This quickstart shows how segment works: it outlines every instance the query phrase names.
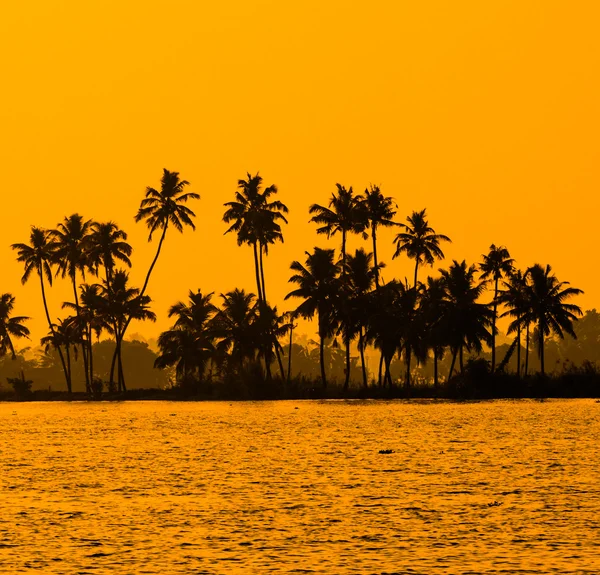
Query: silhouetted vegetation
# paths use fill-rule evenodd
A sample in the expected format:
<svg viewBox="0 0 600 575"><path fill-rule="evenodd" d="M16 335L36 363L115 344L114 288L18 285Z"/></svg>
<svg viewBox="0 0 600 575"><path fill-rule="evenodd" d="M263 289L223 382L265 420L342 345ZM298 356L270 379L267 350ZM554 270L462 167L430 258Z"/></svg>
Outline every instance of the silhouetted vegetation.
<svg viewBox="0 0 600 575"><path fill-rule="evenodd" d="M32 226L29 243L11 245L24 267L23 283L37 276L49 332L37 349L17 353L12 338L28 338L27 317L13 317L14 297L5 293L0 299L0 356L0 371L21 399L63 389L69 394L85 393L88 398L145 396L140 388L161 388L163 397L241 398L316 397L429 397L464 398L513 396L598 395L600 384L596 363L600 338L600 316L593 310L585 313L567 300L582 292L557 279L550 266L534 265L518 270L506 247L492 245L479 264L455 261L419 282L419 270L444 259L441 245L452 240L432 229L424 209L412 213L403 224L394 220L398 206L375 185L359 195L339 183L327 206L312 204L307 211L319 234L341 237L340 251L316 247L291 264L289 282L294 285L284 300L295 305L282 314L268 302L265 267L270 245L283 240L288 207L274 198L279 191L274 184L263 189L260 174L240 179L232 201L224 203L225 234L236 232L238 246L251 246L257 294L236 287L218 295L190 289L187 301L178 301L168 310L174 324L159 336L155 353L145 344L124 339L131 320L155 321L147 290L169 228L194 230L194 213L186 204L200 195L187 191L189 183L165 168L159 189L148 187L135 219L148 225L150 242L157 231L161 236L141 289L129 285L132 250L125 233L113 222L95 222L76 213L64 218L53 230ZM402 229L395 237L393 258L405 256L414 261L414 282L382 279L380 271L385 265L377 256L377 229L396 226ZM53 319L46 295L57 276L70 283L73 299L62 304L67 317ZM294 338L297 318L315 319L317 342ZM373 250L358 249L348 254L347 241L351 233L364 239ZM499 344L498 318L509 317L508 340Z"/></svg>

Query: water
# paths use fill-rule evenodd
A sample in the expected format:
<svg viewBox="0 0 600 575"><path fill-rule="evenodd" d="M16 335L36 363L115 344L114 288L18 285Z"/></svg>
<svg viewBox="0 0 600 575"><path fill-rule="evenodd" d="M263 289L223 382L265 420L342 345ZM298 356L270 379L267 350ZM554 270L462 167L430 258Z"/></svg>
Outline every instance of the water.
<svg viewBox="0 0 600 575"><path fill-rule="evenodd" d="M600 405L593 400L568 401L503 401L467 404L382 402L317 402L195 403L135 402L124 404L0 403L0 573L112 574L329 573L509 574L600 573Z"/></svg>

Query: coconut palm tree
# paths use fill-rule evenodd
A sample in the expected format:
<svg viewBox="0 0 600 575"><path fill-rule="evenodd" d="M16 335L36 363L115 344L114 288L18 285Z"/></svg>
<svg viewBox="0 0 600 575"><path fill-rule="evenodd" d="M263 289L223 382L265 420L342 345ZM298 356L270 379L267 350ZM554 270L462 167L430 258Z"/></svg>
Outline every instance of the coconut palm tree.
<svg viewBox="0 0 600 575"><path fill-rule="evenodd" d="M49 232L37 227L32 227L30 235L30 243L26 244L20 243L16 244L12 244L11 248L17 251L17 261L23 263L25 267L24 273L21 280L24 285L31 276L32 272L35 272L39 278L44 309L50 331L54 334L54 325L50 316L46 295L44 277L47 280L49 285L52 286L52 268L53 254L50 246L49 237ZM68 392L71 393L71 383L64 356L61 345L57 349L65 377Z"/></svg>
<svg viewBox="0 0 600 575"><path fill-rule="evenodd" d="M348 253L346 264L346 273L348 281L350 304L350 321L347 328L351 332L348 337L351 338L358 334L358 346L360 354L364 388L368 385L364 351L366 346L365 329L368 322L372 292L379 269L383 264L377 266L373 265L374 254L368 253L361 248L356 250L354 255Z"/></svg>
<svg viewBox="0 0 600 575"><path fill-rule="evenodd" d="M394 241L396 248L393 259L405 252L410 259L415 259L414 286L418 285L417 284L418 267L423 264L433 265L436 259L444 259L444 254L440 247L440 242L451 242L450 238L444 235L435 233L434 229L429 226L429 222L426 218L426 208L418 212L413 212L412 215L407 217L408 224L398 224L406 230L397 235Z"/></svg>
<svg viewBox="0 0 600 575"><path fill-rule="evenodd" d="M379 274L377 252L377 231L379 227L390 227L400 225L392 220L396 214L394 201L392 197L385 197L378 186L372 186L364 191L363 208L365 212L365 216L370 226L373 245L373 260L375 272L375 281L376 287L379 287Z"/></svg>
<svg viewBox="0 0 600 575"><path fill-rule="evenodd" d="M260 347L257 327L258 307L255 294L237 288L220 296L223 301L221 309L216 313L211 323L215 337L219 340L216 345L217 357L226 359L233 369L238 371L238 375L244 372L245 362L255 360Z"/></svg>
<svg viewBox="0 0 600 575"><path fill-rule="evenodd" d="M294 311L295 315L311 320L316 314L318 323L319 347L319 355L322 385L325 389L327 385L327 378L325 370L324 351L325 339L332 336L337 326L336 312L338 304L340 289L339 275L340 271L340 264L334 262L335 253L333 249L323 249L315 247L312 254L307 252L306 265L302 265L298 260L291 263L291 270L295 272L290 278L288 282L298 284L297 288L286 295L284 299L295 298L300 298L304 300Z"/></svg>
<svg viewBox="0 0 600 575"><path fill-rule="evenodd" d="M448 270L440 270L444 282L446 294L445 301L444 329L448 336L448 340L453 354L448 380L452 375L457 355L459 355L461 374L464 370L463 355L464 350L480 353L483 348L482 343L490 344L493 313L488 305L477 302L485 289L485 283L476 281L475 276L477 269L474 265L468 266L464 260L460 263L455 260Z"/></svg>
<svg viewBox="0 0 600 575"><path fill-rule="evenodd" d="M170 329L160 334L158 341L160 353L155 362L155 367L160 368L175 366L177 380L180 385L189 383L191 379L201 379L206 369L207 364L214 358L214 334L210 324L212 318L217 311L216 307L211 303L212 293L203 295L199 289L196 293L189 291L189 303L179 301L169 309L169 317L175 317L175 323Z"/></svg>
<svg viewBox="0 0 600 575"><path fill-rule="evenodd" d="M135 222L145 221L149 231L148 241L152 240L153 233L162 229L161 235L155 256L149 268L142 288L139 295L144 296L150 277L158 259L169 225L182 233L185 225L195 230L195 226L193 220L195 213L185 205L188 201L201 198L197 193L186 192L185 188L189 185L188 181L180 179L178 172L163 169L163 173L160 190L150 187L146 188L145 198L141 202L135 218Z"/></svg>
<svg viewBox="0 0 600 575"><path fill-rule="evenodd" d="M368 236L365 232L368 222L362 196L354 194L352 187L347 189L337 182L337 196L334 192L327 207L316 204L311 205L308 213L313 215L310 221L320 225L317 229L317 234L326 234L328 238L340 232L342 238L341 253L342 284L346 284L345 268L346 264L346 252L347 234L352 233L361 234L365 240ZM348 388L350 373L350 340L345 337L346 367L344 389ZM349 313L347 309L342 314L345 321L349 321ZM346 302L342 302L343 307L348 307ZM346 329L346 334L350 334L350 330Z"/></svg>
<svg viewBox="0 0 600 575"><path fill-rule="evenodd" d="M88 239L88 256L90 265L94 267L97 276L101 265L104 269L106 281L110 283L116 260L124 264L128 267L132 267L130 258L133 250L131 246L127 241L127 235L124 231L120 229L116 223L110 221L105 223L93 222L90 227L91 229Z"/></svg>
<svg viewBox="0 0 600 575"><path fill-rule="evenodd" d="M438 364L439 360L443 357L444 351L447 342L447 338L444 328L444 318L446 311L446 303L445 299L446 293L444 280L442 277L436 278L429 276L426 281L421 297L421 304L425 317L425 321L427 328L427 345L433 351L434 369L434 386L437 392L439 383Z"/></svg>
<svg viewBox="0 0 600 575"><path fill-rule="evenodd" d="M15 297L9 293L5 293L0 296L0 356L5 355L9 350L13 360L17 359L12 337L22 338L21 337L29 338L30 331L23 323L31 318L20 316L11 317L15 303Z"/></svg>
<svg viewBox="0 0 600 575"><path fill-rule="evenodd" d="M68 381L68 392L72 393L71 381L72 383L71 354L71 348L73 351L74 359L77 360L77 344L80 343L80 337L77 332L76 321L76 317L69 316L62 321L59 317L54 325L53 323L49 334L41 339L41 344L44 348L46 354L49 354L50 349L60 350L64 347L64 359L66 377Z"/></svg>
<svg viewBox="0 0 600 575"><path fill-rule="evenodd" d="M56 275L60 274L64 279L67 275L71 281L73 291L75 310L79 317L79 299L77 287L77 273L79 272L85 281L85 273L94 271L89 259L87 250L92 221L86 220L79 214L76 213L64 218L62 222L58 224L57 228L49 232L50 243L48 247L53 252L53 261L57 266ZM86 381L86 389L90 386L86 343L82 343L82 352Z"/></svg>
<svg viewBox="0 0 600 575"><path fill-rule="evenodd" d="M581 310L577 305L565 303L565 301L573 296L584 293L580 289L568 287L569 282L560 282L553 273L550 265L544 267L538 263L527 270L526 274L527 280L525 313L517 321L523 325L533 324L537 326L538 351L540 359L541 375L545 376L544 353L545 337L553 333L563 339L564 331L576 339L576 334L573 328L573 323L582 314ZM510 327L516 327L515 322Z"/></svg>
<svg viewBox="0 0 600 575"><path fill-rule="evenodd" d="M498 288L500 279L509 276L513 270L514 261L511 257L507 249L503 246L496 246L492 243L488 254L482 254L483 261L479 266L482 280L490 280L494 282L493 317L491 349L492 354L491 361L491 372L494 373L496 362L496 348L495 344L498 297Z"/></svg>
<svg viewBox="0 0 600 575"><path fill-rule="evenodd" d="M238 180L238 190L235 194L235 200L224 204L227 209L223 217L223 222L232 224L224 233L236 232L238 245L247 244L253 247L256 282L259 301L266 302L264 279L264 272L262 264L262 255L268 253L268 246L276 241L283 241L283 237L280 222L288 223L285 217L289 209L280 201L270 201L271 196L277 193L277 187L273 185L269 186L262 191L262 178L258 173L253 176L248 172L246 180L242 179Z"/></svg>
<svg viewBox="0 0 600 575"><path fill-rule="evenodd" d="M526 312L527 304L527 276L521 270L513 270L502 283L502 288L498 292L498 303L504 305L508 309L499 316L499 318L510 316L513 320L508 329L508 333L516 333L517 365L517 377L521 376L521 333L523 326L521 319ZM529 329L530 323L525 326L526 332L526 364L528 364L529 336Z"/></svg>

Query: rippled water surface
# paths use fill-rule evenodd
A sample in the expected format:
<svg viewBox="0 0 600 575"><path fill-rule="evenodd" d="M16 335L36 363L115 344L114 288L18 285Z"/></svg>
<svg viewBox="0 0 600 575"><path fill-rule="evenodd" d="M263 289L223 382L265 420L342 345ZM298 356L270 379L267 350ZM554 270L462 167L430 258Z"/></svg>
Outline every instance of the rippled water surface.
<svg viewBox="0 0 600 575"><path fill-rule="evenodd" d="M332 402L173 403L169 402L0 404L0 573L87 573L94 574L341 573L504 574L600 573L600 405L593 400L464 403Z"/></svg>

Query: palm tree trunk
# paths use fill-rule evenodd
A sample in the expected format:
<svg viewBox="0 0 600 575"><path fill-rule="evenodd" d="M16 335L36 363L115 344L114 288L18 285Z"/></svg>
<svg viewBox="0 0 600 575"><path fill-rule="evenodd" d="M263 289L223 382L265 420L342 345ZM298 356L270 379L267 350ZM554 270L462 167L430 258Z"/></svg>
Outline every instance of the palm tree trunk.
<svg viewBox="0 0 600 575"><path fill-rule="evenodd" d="M255 272L257 287L258 295L257 293L259 303L264 301L262 292L260 275L259 260L257 249L257 245L254 241L252 245L253 247L254 258L255 268Z"/></svg>
<svg viewBox="0 0 600 575"><path fill-rule="evenodd" d="M364 348L363 341L364 343L363 333L363 329L361 325L360 329L359 342L359 347L361 360L361 364L363 379L363 384L366 389L368 386L367 374L366 369L364 352Z"/></svg>
<svg viewBox="0 0 600 575"><path fill-rule="evenodd" d="M385 367L386 369L384 378L384 382L387 381L387 384L389 388L391 388L393 384L390 367L391 369L391 361L393 357L394 356L385 359Z"/></svg>
<svg viewBox="0 0 600 575"><path fill-rule="evenodd" d="M529 323L527 323L526 330L526 344L525 357L525 361L524 376L527 377L528 373L529 352L529 348L530 332Z"/></svg>
<svg viewBox="0 0 600 575"><path fill-rule="evenodd" d="M517 378L520 378L521 360L521 330L520 323L517 328L517 371L516 369Z"/></svg>
<svg viewBox="0 0 600 575"><path fill-rule="evenodd" d="M377 254L377 247L376 230L377 226L375 222L372 222L371 227L372 225L372 229L373 253L374 260L375 280L376 288L379 288L379 274Z"/></svg>
<svg viewBox="0 0 600 575"><path fill-rule="evenodd" d="M461 343L459 355L460 371L462 377L464 374L464 370L463 351L464 347Z"/></svg>
<svg viewBox="0 0 600 575"><path fill-rule="evenodd" d="M382 385L382 375L383 371L384 355L382 350L380 357L378 373L378 386L381 387Z"/></svg>
<svg viewBox="0 0 600 575"><path fill-rule="evenodd" d="M83 331L82 336L81 348L84 367L86 386L86 394L91 392L89 377L89 373L86 342L87 338L83 336ZM77 293L75 273L71 276L75 302L77 318L80 320L80 310L79 301Z"/></svg>
<svg viewBox="0 0 600 575"><path fill-rule="evenodd" d="M418 270L419 262L419 257L417 257L416 260L414 276L414 286L416 289L417 283Z"/></svg>
<svg viewBox="0 0 600 575"><path fill-rule="evenodd" d="M281 376L282 382L285 381L285 373L281 356L279 348L279 344L276 340L274 346L277 361Z"/></svg>
<svg viewBox="0 0 600 575"><path fill-rule="evenodd" d="M492 375L495 371L496 357L496 348L495 344L496 334L497 303L498 283L498 279L496 276L495 283L494 297L493 310L492 331L492 335L491 364L491 371Z"/></svg>
<svg viewBox="0 0 600 575"><path fill-rule="evenodd" d="M291 319L290 328L289 348L288 357L288 365L287 380L288 384L289 384L291 380L292 360L292 354L293 332L293 318Z"/></svg>
<svg viewBox="0 0 600 575"><path fill-rule="evenodd" d="M346 323L345 346L346 364L345 377L343 389L347 390L349 385L350 375L350 333L349 326L350 320L348 310L348 302L344 300L343 304L346 309ZM345 266L346 262L346 231L342 230L342 267L343 283L346 287L346 270Z"/></svg>
<svg viewBox="0 0 600 575"><path fill-rule="evenodd" d="M327 383L326 376L324 358L324 338L320 333L320 351L319 349L320 357L320 364L322 384L323 388L327 388Z"/></svg>
<svg viewBox="0 0 600 575"><path fill-rule="evenodd" d="M93 351L92 344L93 346L92 336L92 332L91 327L87 334L88 339L89 353L88 359L89 363L89 370L90 384L93 392L93 381L94 383L93 374Z"/></svg>
<svg viewBox="0 0 600 575"><path fill-rule="evenodd" d="M42 266L38 266L38 272L40 279L43 302L45 313L50 330L54 339L56 340L56 333L52 322L50 316L48 308L43 277L43 271L41 267ZM54 348L57 349L63 370L65 376L68 393L71 394L72 390L71 382L67 370L64 357L61 346L58 345Z"/></svg>
<svg viewBox="0 0 600 575"><path fill-rule="evenodd" d="M264 270L263 259L263 248L262 244L259 244L259 261L260 273L262 293L263 301L266 303L267 300L265 284Z"/></svg>
<svg viewBox="0 0 600 575"><path fill-rule="evenodd" d="M433 352L434 350L434 383L435 397L437 398L439 386L438 375L438 351L437 347L434 347Z"/></svg>
<svg viewBox="0 0 600 575"><path fill-rule="evenodd" d="M544 352L544 333L541 320L538 324L539 351L540 357L541 373L542 377L545 376Z"/></svg>
<svg viewBox="0 0 600 575"><path fill-rule="evenodd" d="M452 377L452 376L454 369L457 356L458 352L458 348L454 348L453 352L450 369L448 377L448 382Z"/></svg>
<svg viewBox="0 0 600 575"><path fill-rule="evenodd" d="M122 391L125 392L127 391L124 375L123 367L122 362L122 352L121 348L122 338L119 338L118 347L118 365L119 379Z"/></svg>
<svg viewBox="0 0 600 575"><path fill-rule="evenodd" d="M114 373L116 364L117 354L117 332L115 328L115 349L112 355L111 365L109 379L109 384L114 384ZM118 384L117 391L120 392L121 390L120 380L118 380ZM118 373L117 376L118 379Z"/></svg>

